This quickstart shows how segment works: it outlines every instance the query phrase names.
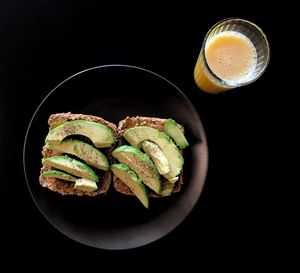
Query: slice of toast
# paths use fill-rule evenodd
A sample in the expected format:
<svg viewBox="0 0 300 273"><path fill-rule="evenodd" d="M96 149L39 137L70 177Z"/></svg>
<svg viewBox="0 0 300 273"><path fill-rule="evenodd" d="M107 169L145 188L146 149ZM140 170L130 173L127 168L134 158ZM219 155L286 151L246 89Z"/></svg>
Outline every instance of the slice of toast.
<svg viewBox="0 0 300 273"><path fill-rule="evenodd" d="M167 120L167 119L158 118L150 117L145 117L137 116L135 117L127 117L119 122L118 126L119 138L119 145L122 145L126 143L126 141L122 136L123 133L128 129L137 126L148 126L156 129L160 131L164 131L164 125ZM120 179L114 176L113 179L113 183L115 190L121 193L128 195L133 195L132 191L131 191L127 185L123 183ZM175 185L173 192L173 193L178 192L180 191L183 183L183 171L181 171L180 175L179 173L179 178ZM153 197L162 197L152 192L150 192L150 196ZM166 179L162 177L162 181L167 181ZM184 129L182 125L180 125L181 129L183 130ZM182 153L182 150L179 151Z"/></svg>
<svg viewBox="0 0 300 273"><path fill-rule="evenodd" d="M97 182L98 190L93 192L85 192L80 190L74 189L74 183L66 181L60 179L47 177L42 174L45 170L52 169L48 166L42 166L41 171L39 178L40 185L63 195L76 195L80 196L84 195L91 196L95 196L106 192L109 188L111 183L112 177L111 171L107 171L95 170L99 178L100 183ZM51 115L48 120L48 123L51 129L60 124L66 121L79 120L85 120L100 123L110 128L117 139L118 133L117 126L114 124L105 120L102 118L90 115L78 114L73 114L69 112L67 113L60 113ZM56 155L61 155L58 152L48 149L45 144L42 151L43 158L45 158ZM101 150L106 154L109 161L111 160L111 153L115 147L115 144L110 147Z"/></svg>

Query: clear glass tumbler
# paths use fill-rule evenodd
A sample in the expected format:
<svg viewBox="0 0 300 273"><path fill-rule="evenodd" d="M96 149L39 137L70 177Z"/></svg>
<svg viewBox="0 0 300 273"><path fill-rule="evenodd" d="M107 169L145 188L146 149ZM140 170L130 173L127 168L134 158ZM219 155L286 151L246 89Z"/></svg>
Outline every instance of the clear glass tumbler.
<svg viewBox="0 0 300 273"><path fill-rule="evenodd" d="M270 56L270 49L265 33L255 24L246 20L238 18L229 18L221 21L214 25L206 35L194 70L194 78L197 85L200 89L209 93L218 93L252 83L262 75L268 65Z"/></svg>

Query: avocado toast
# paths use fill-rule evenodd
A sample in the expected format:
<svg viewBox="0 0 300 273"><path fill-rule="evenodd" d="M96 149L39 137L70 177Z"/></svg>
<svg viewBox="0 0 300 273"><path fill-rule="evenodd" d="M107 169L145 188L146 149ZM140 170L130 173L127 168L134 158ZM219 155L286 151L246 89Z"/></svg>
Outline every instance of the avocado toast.
<svg viewBox="0 0 300 273"><path fill-rule="evenodd" d="M185 140L185 147L189 146L184 136L184 130L183 126L178 124L172 119L165 119L150 117L143 117L137 116L135 117L128 117L125 119L120 121L118 126L119 138L119 147L111 153L117 160L128 165L132 170L131 166L136 164L140 165L136 159L132 156L124 154L123 158L118 154L119 150L126 150L128 154L129 152L128 144L141 151L150 158L152 162L154 162L157 171L153 174L145 168L144 171L148 176L159 176L160 186L153 187L153 186L146 184L149 197L164 197L180 191L183 181L183 152L182 150L183 146L179 147L175 143L182 138ZM123 194L133 195L132 187L120 179L121 176L114 175L113 182L115 190ZM170 137L169 132L176 134L175 136ZM136 156L138 153L133 151ZM138 175L141 178L138 173L134 170Z"/></svg>
<svg viewBox="0 0 300 273"><path fill-rule="evenodd" d="M52 114L48 120L49 128L49 132L45 140L45 145L42 151L42 166L39 179L41 186L64 195L80 195L95 196L99 194L104 193L109 189L112 178L110 167L111 153L115 146L118 134L116 125L99 117L89 115L66 113Z"/></svg>
<svg viewBox="0 0 300 273"><path fill-rule="evenodd" d="M184 135L184 129L182 125L178 124L172 119L166 119L150 117L128 117L120 121L117 128L114 124L99 117L89 115L66 113L52 114L48 119L49 131L45 139L45 145L42 152L42 166L39 180L41 185L63 195L95 196L108 190L112 180L115 191L127 195L135 195L145 207L149 207L149 197L165 197L180 191L183 181L183 149L189 145Z"/></svg>

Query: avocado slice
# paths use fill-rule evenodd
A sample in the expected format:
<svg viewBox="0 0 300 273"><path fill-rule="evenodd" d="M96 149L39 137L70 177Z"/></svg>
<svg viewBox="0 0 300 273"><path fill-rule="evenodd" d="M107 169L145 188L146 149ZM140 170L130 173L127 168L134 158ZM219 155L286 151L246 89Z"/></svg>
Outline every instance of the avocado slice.
<svg viewBox="0 0 300 273"><path fill-rule="evenodd" d="M112 152L112 156L121 162L129 166L138 176L143 182L146 185L154 191L159 194L161 190L161 185L160 176L155 166L148 155L142 152L138 149L134 147L125 145L119 147Z"/></svg>
<svg viewBox="0 0 300 273"><path fill-rule="evenodd" d="M56 178L68 181L75 182L75 181L77 178L65 172L58 170L52 169L51 169L44 171L42 174L47 177Z"/></svg>
<svg viewBox="0 0 300 273"><path fill-rule="evenodd" d="M69 139L71 140L65 140L60 143L56 144L49 144L48 143L47 148L63 153L71 154L76 156L84 161L89 165L102 170L107 171L109 168L109 164L107 159L105 155L100 151L89 144L79 140L75 140Z"/></svg>
<svg viewBox="0 0 300 273"><path fill-rule="evenodd" d="M178 181L179 177L177 176L168 180L170 181L168 182L174 183Z"/></svg>
<svg viewBox="0 0 300 273"><path fill-rule="evenodd" d="M99 123L83 120L76 120L72 121L68 121L50 130L45 140L45 142L51 145L60 144L65 137L72 135L82 135L88 137L93 143L97 148L109 147L116 141L114 137L111 129L104 125Z"/></svg>
<svg viewBox="0 0 300 273"><path fill-rule="evenodd" d="M169 118L164 125L164 132L173 139L176 144L179 148L185 148L190 145L184 135L183 131L181 130L179 126L173 119Z"/></svg>
<svg viewBox="0 0 300 273"><path fill-rule="evenodd" d="M98 188L96 182L92 180L84 178L78 178L80 179L76 179L75 183L74 188L75 189L81 190L87 192L92 192L97 190Z"/></svg>
<svg viewBox="0 0 300 273"><path fill-rule="evenodd" d="M125 183L130 189L146 208L150 207L149 206L149 201L148 192L141 180L138 177L135 172L134 172L125 164L114 164L112 165L111 166L111 170L114 174L117 177Z"/></svg>
<svg viewBox="0 0 300 273"><path fill-rule="evenodd" d="M78 160L71 158L67 156L53 156L42 159L42 163L43 165L47 165L66 172L76 176L93 180L97 182L99 181L98 177L96 174L89 166L82 162Z"/></svg>
<svg viewBox="0 0 300 273"><path fill-rule="evenodd" d="M167 196L171 195L174 189L175 185L175 184L168 181L164 181L162 185L162 190L160 194L162 196Z"/></svg>
<svg viewBox="0 0 300 273"><path fill-rule="evenodd" d="M167 159L159 147L159 146L154 143L146 140L142 142L142 148L145 152L145 153L149 155L154 163L157 169L160 174L165 174L169 172L170 170L169 164Z"/></svg>
<svg viewBox="0 0 300 273"><path fill-rule="evenodd" d="M184 160L177 147L169 136L168 136L163 132L158 131L158 130L148 126L137 126L128 129L124 132L123 137L133 146L139 148L142 144L143 141L148 140L152 141L158 145L162 152L166 157L169 163L170 171L162 176L166 177L169 180L171 180L177 176L183 168Z"/></svg>

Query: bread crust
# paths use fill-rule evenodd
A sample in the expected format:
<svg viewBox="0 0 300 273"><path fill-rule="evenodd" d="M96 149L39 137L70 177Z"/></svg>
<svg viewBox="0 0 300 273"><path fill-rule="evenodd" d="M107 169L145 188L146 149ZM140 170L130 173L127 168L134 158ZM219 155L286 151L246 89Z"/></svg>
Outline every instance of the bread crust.
<svg viewBox="0 0 300 273"><path fill-rule="evenodd" d="M95 170L99 178L100 183L97 182L98 190L93 192L87 192L75 189L74 188L74 183L55 178L51 178L43 175L42 173L46 170L51 169L51 167L43 165L40 172L39 181L40 185L60 194L64 195L91 196L95 196L104 193L109 189L112 179L112 175L111 171L107 171ZM118 133L117 126L114 124L105 120L102 118L90 115L78 114L73 114L70 112L66 113L62 113L54 114L49 117L48 122L50 129L54 128L58 124L66 121L79 120L84 120L96 122L103 124L111 129L115 137L118 137ZM45 144L42 150L43 159L52 156L56 155L60 155L61 153L48 149ZM110 161L112 150L116 147L113 144L111 147L103 149L107 156Z"/></svg>

